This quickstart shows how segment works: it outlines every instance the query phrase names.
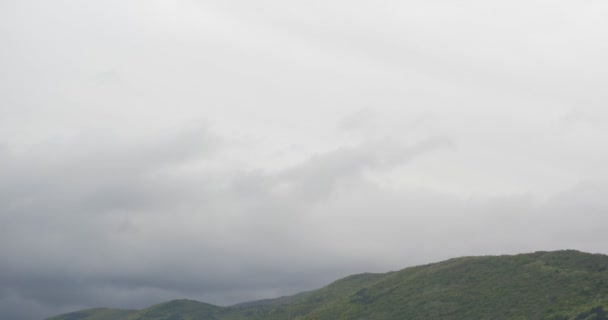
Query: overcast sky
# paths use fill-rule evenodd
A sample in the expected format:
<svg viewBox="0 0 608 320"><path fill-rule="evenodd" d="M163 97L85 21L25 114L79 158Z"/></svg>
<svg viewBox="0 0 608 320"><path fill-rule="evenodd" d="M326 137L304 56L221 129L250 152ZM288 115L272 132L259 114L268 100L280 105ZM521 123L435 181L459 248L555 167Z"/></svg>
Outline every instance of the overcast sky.
<svg viewBox="0 0 608 320"><path fill-rule="evenodd" d="M382 272L464 255L502 254L561 249L608 253L608 1L517 0L505 1L216 0L0 0L0 319L33 320L88 307L140 308L169 299L190 298L222 305L289 294L317 288L343 276L364 271Z"/></svg>

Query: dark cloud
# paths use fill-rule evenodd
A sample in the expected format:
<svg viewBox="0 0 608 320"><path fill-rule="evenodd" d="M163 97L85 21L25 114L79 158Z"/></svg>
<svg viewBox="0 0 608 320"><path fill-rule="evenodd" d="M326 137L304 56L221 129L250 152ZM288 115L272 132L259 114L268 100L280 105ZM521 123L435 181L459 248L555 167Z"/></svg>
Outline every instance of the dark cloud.
<svg viewBox="0 0 608 320"><path fill-rule="evenodd" d="M117 148L114 144L97 143L95 149L87 146L89 139L71 145L83 148L59 158L51 165L28 152L3 158L10 168L1 184L6 191L12 188L28 169L36 170L35 189L25 182L2 202L2 255L7 258L0 268L3 310L13 319L34 319L74 308L99 306L140 307L167 299L189 297L220 304L228 304L311 289L352 272L383 271L463 254L516 252L572 246L589 250L601 250L603 230L593 226L602 225L604 185L578 187L542 204L525 195L505 198L480 198L467 201L433 191L388 189L374 182L373 175L406 165L447 144L442 140L428 140L407 147L395 142L377 141L315 155L299 164L274 172L235 169L218 180L209 172L176 174L176 168L195 159L209 159L222 152L221 140L205 130L196 130L194 134L174 134ZM18 310L30 305L26 313ZM143 149L146 158L139 158Z"/></svg>

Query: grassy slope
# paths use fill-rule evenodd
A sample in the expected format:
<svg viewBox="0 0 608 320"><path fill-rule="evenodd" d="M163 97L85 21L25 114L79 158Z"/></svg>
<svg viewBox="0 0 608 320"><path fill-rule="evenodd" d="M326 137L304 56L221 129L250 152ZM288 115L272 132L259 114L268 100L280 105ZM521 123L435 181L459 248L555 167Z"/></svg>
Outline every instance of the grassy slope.
<svg viewBox="0 0 608 320"><path fill-rule="evenodd" d="M256 304L256 302L245 304L245 308L241 304L229 308L225 314L223 319L230 320L238 320L243 319L252 320L256 319L273 320L282 320L287 319L290 313L293 319L310 313L314 310L337 301L351 293L370 285L386 276L388 274L378 274L364 273L366 274L352 275L336 281L326 287L316 290L296 295L291 300L284 297L270 301L264 300L262 305Z"/></svg>
<svg viewBox="0 0 608 320"><path fill-rule="evenodd" d="M83 310L62 315L51 318L48 320L125 320L129 315L134 314L137 310L108 309L108 308L97 308L91 309Z"/></svg>
<svg viewBox="0 0 608 320"><path fill-rule="evenodd" d="M219 315L225 308L192 300L174 300L167 302L158 304L139 311L129 316L126 320L190 320L207 319L212 320L219 319Z"/></svg>
<svg viewBox="0 0 608 320"><path fill-rule="evenodd" d="M561 315L571 317L594 306L608 306L608 256L586 254L574 251L547 252L513 256L460 258L420 267L408 268L390 275L376 283L312 313L306 319L334 319L347 316L351 319L548 319Z"/></svg>
<svg viewBox="0 0 608 320"><path fill-rule="evenodd" d="M383 274L363 274L346 277L318 290L307 292L293 296L247 303L224 308L188 300L173 301L153 306L123 318L53 318L53 320L234 320L286 320L290 311L292 319L311 320L362 319L493 319L568 319L577 320L592 319L603 320L602 310L593 307L602 306L608 311L608 256L583 253L575 251L557 251L507 256L465 257L427 265L407 268L400 271Z"/></svg>

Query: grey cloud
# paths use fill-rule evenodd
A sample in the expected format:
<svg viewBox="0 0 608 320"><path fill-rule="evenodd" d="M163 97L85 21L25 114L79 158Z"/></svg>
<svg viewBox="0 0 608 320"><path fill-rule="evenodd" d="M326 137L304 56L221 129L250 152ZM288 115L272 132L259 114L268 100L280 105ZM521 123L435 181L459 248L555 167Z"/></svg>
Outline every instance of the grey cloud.
<svg viewBox="0 0 608 320"><path fill-rule="evenodd" d="M590 3L574 9L570 1L561 1L548 9L542 1L490 4L474 1L456 4L411 1L407 2L385 1L373 5L359 4L355 7L344 1L334 1L320 5L290 5L288 9L278 1L268 1L266 6L250 5L237 0L215 5L253 24L266 25L273 29L284 28L289 34L341 56L356 56L399 72L403 82L414 75L421 74L455 83L469 82L487 90L534 97L536 99L557 102L581 103L581 92L589 92L596 98L590 99L584 98L584 104L597 105L597 98L606 98L596 87L607 74L598 51L589 50L591 38L578 36L571 21L587 20L585 28L591 25L598 29L606 27L601 15L608 11L606 4ZM511 69L528 68L526 75L513 73ZM558 70L569 76L546 77ZM593 34L600 39L606 39L608 34L601 32ZM603 46L597 50L604 52L607 48ZM586 57L588 61L581 61L580 57ZM558 20L557 16L569 16ZM529 10L519 10L524 6ZM537 19L540 14L542 22Z"/></svg>
<svg viewBox="0 0 608 320"><path fill-rule="evenodd" d="M227 185L216 186L203 175L193 181L187 178L175 180L168 184L166 179L150 180L140 178L165 166L167 162L154 160L137 171L115 177L111 186L120 186L125 179L131 186L120 190L127 192L146 187L146 195L139 197L129 194L130 203L116 202L109 198L82 198L80 206L71 210L64 202L46 201L35 198L15 211L11 204L3 205L3 226L3 255L11 258L2 270L3 282L12 294L4 297L7 302L16 293L28 301L45 306L46 310L60 310L66 304L88 306L107 304L114 306L143 305L178 296L194 296L220 303L239 302L234 298L251 299L260 297L260 292L289 293L284 288L308 289L350 271L380 271L447 257L455 252L462 254L541 249L532 244L512 240L509 236L530 224L536 225L558 200L559 220L566 221L573 230L585 225L570 219L583 201L596 208L584 214L593 216L595 224L605 206L599 197L604 193L603 188L568 192L547 204L535 204L526 197L466 202L450 196L412 190L386 190L363 177L362 171L390 170L441 146L441 141L430 140L408 147L401 147L397 144L376 142L314 156L300 164L277 173L235 171ZM124 216L134 226L121 235L108 222L119 209L134 214ZM556 248L562 243L573 243L575 232L560 241L555 233L562 224L536 231ZM63 171L64 166L57 166L37 178L45 180L39 193L53 192L55 177ZM172 193L186 187L193 188L199 192L179 195ZM177 134L172 143L190 145L187 138ZM95 153L102 152L111 158L120 157L109 150L95 148ZM166 204L157 210L149 203L161 199ZM79 180L83 185L74 184L69 190L88 186L89 180ZM89 170L105 163L87 160ZM22 170L36 165L26 161ZM102 262L105 256L112 259L110 264ZM297 186L286 190L285 183ZM49 249L53 255L40 255ZM37 234L33 243L30 236L33 232ZM444 246L447 238L452 244ZM62 261L71 262L67 268ZM158 143L161 151L165 143ZM184 201L192 205L182 207Z"/></svg>
<svg viewBox="0 0 608 320"><path fill-rule="evenodd" d="M345 117L339 122L338 127L343 130L350 131L359 129L363 127L373 127L372 122L373 124L374 118L378 115L370 108L363 108Z"/></svg>
<svg viewBox="0 0 608 320"><path fill-rule="evenodd" d="M606 253L606 165L608 158L604 82L606 75L606 4L559 1L547 6L543 1L496 3L469 0L458 4L435 1L382 1L371 4L340 0L293 3L282 1L61 1L0 1L0 166L0 318L30 320L87 307L139 307L174 298L192 298L213 303L226 304L311 290L339 277L360 271L385 271L461 255L510 253L567 248Z"/></svg>
<svg viewBox="0 0 608 320"><path fill-rule="evenodd" d="M393 144L381 146L372 144L316 156L301 164L278 173L236 173L224 187L214 185L215 181L203 175L195 178L163 176L157 180L146 177L168 167L163 154L160 160L147 155L148 162L137 164L122 161L137 161L139 150L175 150L175 145L193 148L190 136L179 134L165 141L137 142L142 148L117 148L100 143L94 148L82 147L77 156L68 153L61 159L70 164L78 164L84 158L87 166L81 169L60 162L52 166L39 165L44 159L25 154L24 161L17 157L11 158L11 170L16 180L5 179L2 184L8 188L29 168L37 168L36 189L24 187L21 193L8 195L2 207L3 255L11 258L2 267L3 282L12 294L19 293L24 299L59 309L66 301L73 305L116 304L118 300L112 298L117 292L139 290L153 292L140 299L152 304L157 299L187 294L222 301L221 296L251 298L262 289L283 294L285 285L305 290L310 279L327 280L341 268L320 259L332 253L315 252L316 258L293 256L291 246L278 246L277 239L292 238L297 243L306 244L305 234L288 226L307 215L307 207L311 205L308 193L321 194L312 189L315 184L330 194L335 180L346 178L360 180L361 169L397 164L387 159L407 160L425 151L429 142L403 149ZM286 193L274 192L285 182L301 186ZM171 164L176 166L190 158L178 157ZM128 303L142 305L133 293ZM92 172L102 173L85 179L81 176ZM124 157L124 150L129 150L135 155ZM296 268L293 261L304 264ZM285 273L286 266L295 271ZM318 272L329 273L320 278ZM108 165L115 170L103 170ZM281 231L283 222L288 227ZM243 291L252 295L238 294ZM152 294L156 290L163 294Z"/></svg>
<svg viewBox="0 0 608 320"><path fill-rule="evenodd" d="M439 138L421 142L409 147L404 147L396 143L384 141L369 142L364 145L352 148L345 148L320 155L314 156L300 165L286 170L280 174L280 179L289 186L293 180L293 188L301 189L295 199L309 199L302 192L311 195L315 198L321 196L329 196L334 185L340 183L342 179L350 180L358 178L366 170L388 170L395 166L406 164L410 159L450 143L447 139Z"/></svg>
<svg viewBox="0 0 608 320"><path fill-rule="evenodd" d="M469 201L428 191L386 189L361 175L365 169L372 173L393 169L442 146L441 140L428 140L405 148L394 143L376 142L316 155L299 164L276 173L260 171L249 172L236 169L226 183L217 185L204 174L192 178L146 180L144 173L167 167L165 161L153 161L132 172L126 171L114 178L112 186L121 186L123 179L131 184L124 192L146 188L144 197L129 195L130 203L116 202L109 198L83 197L78 207L72 209L63 202L41 202L35 197L15 211L13 204L3 204L3 238L2 255L10 258L1 271L6 290L2 301L16 299L41 306L36 313L38 317L73 306L107 305L116 307L143 306L160 300L186 296L223 304L310 289L350 272L383 271L460 254L524 251L577 244L578 248L599 249L598 245L574 236L589 224L575 222L604 219L596 213L606 209L601 197L605 191L602 187L569 191L546 203L537 203L527 196ZM67 194L96 181L78 180L84 184L54 185L57 167L48 168L37 193L51 192L60 186ZM509 235L542 223L554 206L559 208L553 221L518 241ZM115 218L124 219L133 226L118 232L113 224ZM177 134L172 143L190 146L189 139ZM87 160L89 170L105 164L102 158L97 162ZM572 232L558 233L565 226L555 221L567 221ZM578 213L581 203L589 204L594 210ZM14 162L14 168L34 166L32 162ZM176 194L175 190L193 188L196 193ZM94 148L111 158L118 157L109 150ZM165 204L158 209L153 206L160 198ZM591 229L584 232L596 232L596 238L603 231ZM166 144L158 143L159 151ZM286 183L297 188L285 188Z"/></svg>

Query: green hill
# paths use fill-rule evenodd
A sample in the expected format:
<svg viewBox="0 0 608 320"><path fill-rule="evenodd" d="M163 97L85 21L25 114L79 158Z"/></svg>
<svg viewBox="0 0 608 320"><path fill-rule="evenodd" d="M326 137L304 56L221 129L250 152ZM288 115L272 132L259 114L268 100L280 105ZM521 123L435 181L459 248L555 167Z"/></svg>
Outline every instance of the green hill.
<svg viewBox="0 0 608 320"><path fill-rule="evenodd" d="M128 316L137 312L137 310L108 309L106 308L97 308L91 309L83 310L65 314L51 318L51 319L56 320L125 320Z"/></svg>
<svg viewBox="0 0 608 320"><path fill-rule="evenodd" d="M383 274L359 274L340 279L323 288L291 296L239 304L229 307L221 307L190 300L177 300L159 304L136 312L105 309L92 309L55 317L50 320L270 320L282 320L290 318L296 320L373 319L381 320L422 319L486 319L603 320L608 320L608 256L568 250L504 256L464 257Z"/></svg>
<svg viewBox="0 0 608 320"><path fill-rule="evenodd" d="M223 311L222 307L212 305L192 300L174 300L168 302L162 303L152 306L130 315L125 319L132 320L190 320L207 319L212 320L219 319L219 314Z"/></svg>

